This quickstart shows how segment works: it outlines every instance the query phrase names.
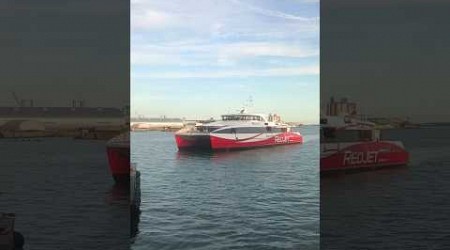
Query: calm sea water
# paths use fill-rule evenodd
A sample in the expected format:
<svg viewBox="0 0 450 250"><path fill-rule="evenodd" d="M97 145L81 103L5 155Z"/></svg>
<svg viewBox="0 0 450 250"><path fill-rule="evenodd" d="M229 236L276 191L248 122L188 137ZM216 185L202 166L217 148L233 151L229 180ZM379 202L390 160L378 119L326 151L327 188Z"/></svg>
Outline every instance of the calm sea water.
<svg viewBox="0 0 450 250"><path fill-rule="evenodd" d="M0 169L0 212L7 212L16 213L16 230L22 233L25 238L25 249L33 250L90 249L114 249L121 250L129 248L130 218L128 203L129 196L125 189L116 187L109 172L105 148L105 141L84 141L67 138L46 138L42 139L26 141L13 139L0 139L1 164Z"/></svg>
<svg viewBox="0 0 450 250"><path fill-rule="evenodd" d="M299 130L305 136L305 143L301 145L284 146L222 153L179 153L176 147L173 133L157 132L142 132L132 133L132 161L137 163L141 174L141 188L142 194L141 215L138 234L132 249L298 249L319 249L319 176L318 172L319 156L319 127L304 127Z"/></svg>
<svg viewBox="0 0 450 250"><path fill-rule="evenodd" d="M450 249L450 233L449 220L450 202L449 198L450 192L450 128L438 128L397 130L386 131L386 138L401 140L411 155L411 162L409 166L323 178L321 182L321 243L322 249Z"/></svg>

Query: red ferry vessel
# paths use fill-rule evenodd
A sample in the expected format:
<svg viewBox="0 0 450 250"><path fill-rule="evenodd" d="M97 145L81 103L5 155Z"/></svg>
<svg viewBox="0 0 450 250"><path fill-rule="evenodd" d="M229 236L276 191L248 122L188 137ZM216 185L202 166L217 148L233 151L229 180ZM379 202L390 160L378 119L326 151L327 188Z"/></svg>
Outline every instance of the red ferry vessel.
<svg viewBox="0 0 450 250"><path fill-rule="evenodd" d="M281 123L280 118L275 115L270 115L266 118L264 115L256 114L246 114L243 109L239 114L234 114L222 115L222 120L203 124L198 124L194 127L180 130L175 135L177 146L180 150L226 150L252 148L281 145L295 144L302 143L303 139L302 135L298 132L291 131L291 126Z"/></svg>
<svg viewBox="0 0 450 250"><path fill-rule="evenodd" d="M369 169L383 167L404 165L408 164L409 158L409 154L405 149L401 141L395 141L381 140L380 135L380 130L375 128L375 124L368 122L354 119L349 117L333 116L328 116L321 119L321 150L320 173L327 173L344 170Z"/></svg>
<svg viewBox="0 0 450 250"><path fill-rule="evenodd" d="M113 138L107 142L107 152L109 164L110 171L113 177L116 182L130 182L130 171L131 167L130 160L130 138L129 131L118 136Z"/></svg>

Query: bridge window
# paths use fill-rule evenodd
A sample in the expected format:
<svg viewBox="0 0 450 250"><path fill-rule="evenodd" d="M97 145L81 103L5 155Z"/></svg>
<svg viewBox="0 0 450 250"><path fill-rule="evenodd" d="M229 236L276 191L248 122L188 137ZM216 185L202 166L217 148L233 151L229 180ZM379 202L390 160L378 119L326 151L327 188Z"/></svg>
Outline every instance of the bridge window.
<svg viewBox="0 0 450 250"><path fill-rule="evenodd" d="M227 134L234 133L231 128L227 128L229 129L222 129L214 132L216 133Z"/></svg>
<svg viewBox="0 0 450 250"><path fill-rule="evenodd" d="M222 120L227 121L231 121L244 120L249 121L253 120L255 121L259 121L263 120L260 116L250 115L224 115L223 117L222 115Z"/></svg>
<svg viewBox="0 0 450 250"><path fill-rule="evenodd" d="M325 142L350 142L367 141L371 141L372 139L372 131L370 130L337 130L333 128L323 128L321 132L321 140Z"/></svg>
<svg viewBox="0 0 450 250"><path fill-rule="evenodd" d="M253 133L255 134L264 133L266 132L264 127L241 127L243 128L239 128L235 129L238 130L235 132L240 133Z"/></svg>

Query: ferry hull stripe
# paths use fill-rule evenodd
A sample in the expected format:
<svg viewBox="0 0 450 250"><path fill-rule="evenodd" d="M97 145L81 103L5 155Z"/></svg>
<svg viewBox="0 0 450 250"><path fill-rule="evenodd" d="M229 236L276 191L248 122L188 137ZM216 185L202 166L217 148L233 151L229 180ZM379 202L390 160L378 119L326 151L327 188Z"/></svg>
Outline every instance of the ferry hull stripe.
<svg viewBox="0 0 450 250"><path fill-rule="evenodd" d="M267 138L255 141L241 140L222 138L217 136L211 135L211 145L212 149L233 149L238 148L259 147L290 144L303 143L303 139L302 136L296 133L292 133L288 132L289 133L284 133L280 134Z"/></svg>
<svg viewBox="0 0 450 250"><path fill-rule="evenodd" d="M409 153L404 149L394 143L384 142L374 142L372 143L363 143L350 146L335 152L333 154L321 157L320 166L321 172L339 170L362 168L367 168L390 165L404 165L408 164L409 158Z"/></svg>
<svg viewBox="0 0 450 250"><path fill-rule="evenodd" d="M226 149L247 148L280 145L303 143L303 138L300 134L288 132L284 133L275 135L268 138L264 138L257 140L257 137L263 137L265 134L259 134L246 139L226 138L213 135L176 135L175 137L177 145L179 149Z"/></svg>

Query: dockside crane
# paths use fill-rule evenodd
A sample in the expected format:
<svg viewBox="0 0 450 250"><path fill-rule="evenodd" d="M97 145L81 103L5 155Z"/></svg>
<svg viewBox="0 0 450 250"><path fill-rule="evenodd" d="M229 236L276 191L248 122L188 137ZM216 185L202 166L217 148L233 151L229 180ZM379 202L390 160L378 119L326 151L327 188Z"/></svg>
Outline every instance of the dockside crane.
<svg viewBox="0 0 450 250"><path fill-rule="evenodd" d="M34 105L33 99L20 99L14 91L11 91L13 97L15 101L19 108L20 107L24 107L28 106L29 107L33 107Z"/></svg>
<svg viewBox="0 0 450 250"><path fill-rule="evenodd" d="M11 91L13 97L17 105L20 107L22 106L22 104L16 93L13 91Z"/></svg>

